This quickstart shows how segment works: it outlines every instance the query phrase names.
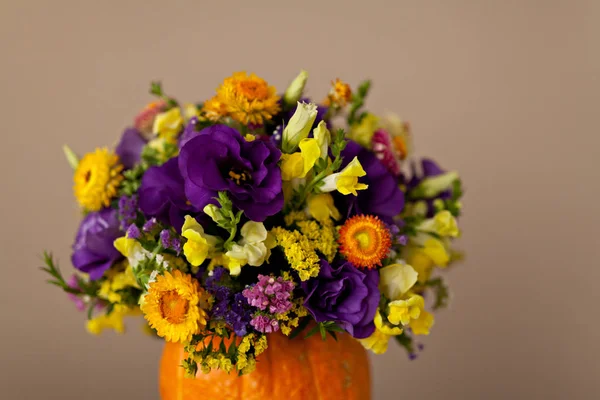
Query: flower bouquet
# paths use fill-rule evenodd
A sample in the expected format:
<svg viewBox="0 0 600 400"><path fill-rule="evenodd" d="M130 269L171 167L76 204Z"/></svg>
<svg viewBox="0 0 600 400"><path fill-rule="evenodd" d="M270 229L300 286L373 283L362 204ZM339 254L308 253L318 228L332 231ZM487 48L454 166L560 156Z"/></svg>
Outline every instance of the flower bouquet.
<svg viewBox="0 0 600 400"><path fill-rule="evenodd" d="M74 193L84 215L73 245L72 264L80 273L65 280L49 252L44 256L51 283L63 289L87 315L87 329L95 335L108 328L123 332L125 316L143 314L147 331L167 341L161 365L160 387L163 399L199 398L366 398L370 396L368 363L364 347L378 354L386 351L391 338L405 348L412 360L423 347L417 336L428 334L435 320L431 311L446 305L449 291L437 272L460 258L449 243L459 235L456 220L460 212L461 182L456 172L445 172L432 160L411 161L410 125L393 116L379 117L362 109L371 83L366 80L353 91L348 84L336 79L321 103L314 103L303 95L308 73L302 71L282 94L257 75L240 72L224 80L213 97L199 104L182 104L164 92L160 83L152 83L150 92L157 98L140 112L114 149L100 148L79 158L68 146L64 151L74 171Z"/></svg>

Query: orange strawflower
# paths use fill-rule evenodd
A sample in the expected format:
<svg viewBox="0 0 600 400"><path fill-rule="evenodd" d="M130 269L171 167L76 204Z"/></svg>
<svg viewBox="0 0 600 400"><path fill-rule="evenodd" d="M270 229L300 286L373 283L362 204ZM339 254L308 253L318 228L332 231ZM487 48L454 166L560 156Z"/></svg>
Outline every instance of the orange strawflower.
<svg viewBox="0 0 600 400"><path fill-rule="evenodd" d="M391 236L389 231L384 224L378 217L370 215L357 215L347 220L343 226L339 229L339 252L349 261L357 267L373 268L381 264L381 262L387 255L391 246Z"/></svg>

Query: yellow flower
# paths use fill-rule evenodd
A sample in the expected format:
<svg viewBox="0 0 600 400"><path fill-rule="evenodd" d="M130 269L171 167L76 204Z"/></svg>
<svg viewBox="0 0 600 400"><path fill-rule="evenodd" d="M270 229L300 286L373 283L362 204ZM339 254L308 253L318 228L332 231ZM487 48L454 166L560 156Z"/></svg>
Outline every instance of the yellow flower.
<svg viewBox="0 0 600 400"><path fill-rule="evenodd" d="M308 77L308 73L306 70L302 70L299 74L291 83L286 90L284 94L284 102L288 105L292 105L296 103L302 96Z"/></svg>
<svg viewBox="0 0 600 400"><path fill-rule="evenodd" d="M420 248L412 246L408 246L403 253L405 257L407 262L414 268L418 275L418 282L425 283L429 278L433 269L434 265L432 260Z"/></svg>
<svg viewBox="0 0 600 400"><path fill-rule="evenodd" d="M206 311L200 307L201 297L205 296L197 281L188 275L176 269L172 274L168 272L157 276L156 281L151 283L142 303L141 309L146 319L159 336L163 337L168 341L185 343L191 340L192 335L199 333L206 324Z"/></svg>
<svg viewBox="0 0 600 400"><path fill-rule="evenodd" d="M316 252L313 244L308 238L297 231L289 231L281 227L274 227L271 231L275 239L277 246L281 246L287 259L290 264L291 268L298 272L301 281L305 281L312 277L316 277L320 269L320 259Z"/></svg>
<svg viewBox="0 0 600 400"><path fill-rule="evenodd" d="M338 220L342 217L339 211L335 206L332 194L327 193L323 193L321 194L313 195L309 197L307 203L308 213L315 219L319 221L323 221L328 220L331 216L334 220Z"/></svg>
<svg viewBox="0 0 600 400"><path fill-rule="evenodd" d="M311 243L315 250L318 250L331 263L337 252L338 247L337 238L337 229L330 220L326 220L320 221L320 223L313 220L304 220L300 221L297 221L296 224L302 233Z"/></svg>
<svg viewBox="0 0 600 400"><path fill-rule="evenodd" d="M275 87L268 85L266 81L254 74L247 75L247 72L237 72L230 77L225 79L221 86L217 90L217 99L223 106L229 116L239 122L246 125L250 124L261 125L266 120L270 120L280 109L279 102L279 97L276 93Z"/></svg>
<svg viewBox="0 0 600 400"><path fill-rule="evenodd" d="M332 86L328 95L324 102L328 106L332 106L337 108L346 106L352 97L352 92L350 86L346 83L342 81L337 77L336 80L331 82Z"/></svg>
<svg viewBox="0 0 600 400"><path fill-rule="evenodd" d="M184 121L179 107L174 107L167 111L159 114L155 117L153 125L153 133L158 135L160 138L165 140L170 143L175 143Z"/></svg>
<svg viewBox="0 0 600 400"><path fill-rule="evenodd" d="M376 329L385 334L389 336L394 336L402 334L403 330L401 327L395 326L391 326L384 321L379 309L378 308L375 315L374 322Z"/></svg>
<svg viewBox="0 0 600 400"><path fill-rule="evenodd" d="M304 178L313 167L320 156L320 149L317 140L313 138L302 139L299 145L301 151L290 154L282 154L282 162L281 166L282 176L282 180L287 181L297 178Z"/></svg>
<svg viewBox="0 0 600 400"><path fill-rule="evenodd" d="M200 113L197 106L192 103L188 103L190 104L186 104L183 108L184 114L184 119L187 123L191 118L200 116Z"/></svg>
<svg viewBox="0 0 600 400"><path fill-rule="evenodd" d="M221 118L227 115L227 108L225 104L216 96L204 102L203 106L202 111L207 118L212 121L217 121Z"/></svg>
<svg viewBox="0 0 600 400"><path fill-rule="evenodd" d="M289 181L296 178L300 177L302 175L304 167L304 160L300 152L296 152L291 154L282 154L281 161L281 172L283 181Z"/></svg>
<svg viewBox="0 0 600 400"><path fill-rule="evenodd" d="M322 186L319 189L323 192L330 192L337 189L341 193L345 195L352 194L356 196L358 195L357 190L364 190L368 188L368 185L358 182L358 178L367 175L357 157L354 158L341 172L335 173L324 178Z"/></svg>
<svg viewBox="0 0 600 400"><path fill-rule="evenodd" d="M401 324L405 326L409 324L411 320L419 318L420 314L424 307L424 300L422 296L411 293L407 300L395 300L389 303L389 309L390 309L387 319L394 325Z"/></svg>
<svg viewBox="0 0 600 400"><path fill-rule="evenodd" d="M391 336L384 333L379 329L375 329L372 335L364 339L359 339L359 341L367 350L371 350L375 354L384 354L387 350L390 337Z"/></svg>
<svg viewBox="0 0 600 400"><path fill-rule="evenodd" d="M370 148L373 135L379 126L379 118L372 114L368 113L359 123L352 126L349 133L349 138L355 141L365 148Z"/></svg>
<svg viewBox="0 0 600 400"><path fill-rule="evenodd" d="M412 319L409 325L410 325L413 334L418 335L429 335L430 329L434 324L434 316L430 313L426 311L422 310L419 317L416 319Z"/></svg>
<svg viewBox="0 0 600 400"><path fill-rule="evenodd" d="M397 300L412 288L417 281L418 274L412 266L405 264L393 264L382 268L379 270L380 274L380 284L382 293L390 300Z"/></svg>
<svg viewBox="0 0 600 400"><path fill-rule="evenodd" d="M121 174L123 167L119 162L119 157L105 148L98 148L95 152L86 154L78 164L74 174L74 192L78 202L81 206L90 211L98 211L104 207L108 207L112 198L116 196L118 186L124 178Z"/></svg>
<svg viewBox="0 0 600 400"><path fill-rule="evenodd" d="M193 218L190 216L185 216L184 224L182 227L182 236L186 238L187 240L183 247L183 251L186 258L192 266L200 266L214 251L219 241L217 237L205 233L202 226Z"/></svg>
<svg viewBox="0 0 600 400"><path fill-rule="evenodd" d="M296 110L283 130L282 139L282 151L285 153L292 153L303 139L307 138L316 118L318 112L316 104L310 103L298 102Z"/></svg>
<svg viewBox="0 0 600 400"><path fill-rule="evenodd" d="M118 333L123 333L125 330L125 326L123 320L125 316L135 314L135 311L123 305L115 305L111 313L97 316L87 321L86 327L89 333L96 335L100 334L107 329L111 329Z"/></svg>
<svg viewBox="0 0 600 400"><path fill-rule="evenodd" d="M98 291L98 295L112 303L120 303L122 300L121 290L131 287L141 289L136 279L131 266L124 262L113 268L109 269L105 274L108 278L101 283L100 290Z"/></svg>
<svg viewBox="0 0 600 400"><path fill-rule="evenodd" d="M431 232L436 234L442 237L459 237L459 231L455 217L447 210L440 211L432 218L427 219L420 223L417 229L423 232Z"/></svg>

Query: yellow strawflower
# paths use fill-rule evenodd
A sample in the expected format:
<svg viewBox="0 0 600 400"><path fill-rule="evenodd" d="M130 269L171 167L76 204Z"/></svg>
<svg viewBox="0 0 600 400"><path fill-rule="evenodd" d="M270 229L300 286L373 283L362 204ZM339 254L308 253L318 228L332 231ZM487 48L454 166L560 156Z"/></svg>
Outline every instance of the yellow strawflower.
<svg viewBox="0 0 600 400"><path fill-rule="evenodd" d="M164 338L168 341L185 343L191 340L192 335L199 333L206 325L206 319L207 315L205 309L207 301L202 300L207 297L196 280L189 275L183 273L176 269L173 273L167 272L162 275L158 275L155 281L150 283L148 291L141 306L144 316L152 328L156 329L158 335Z"/></svg>
<svg viewBox="0 0 600 400"><path fill-rule="evenodd" d="M121 172L124 166L119 163L119 157L105 148L98 148L94 152L86 154L79 162L74 175L74 193L77 200L81 206L90 211L97 211L110 205L110 201L116 196L118 187L123 179Z"/></svg>
<svg viewBox="0 0 600 400"><path fill-rule="evenodd" d="M253 74L248 75L246 72L237 72L225 80L217 90L216 100L212 102L218 102L218 110L224 109L228 116L241 123L246 125L251 124L258 125L262 125L265 120L269 120L280 111L279 101L279 97L274 86L269 86L265 80ZM217 107L213 104L213 109Z"/></svg>

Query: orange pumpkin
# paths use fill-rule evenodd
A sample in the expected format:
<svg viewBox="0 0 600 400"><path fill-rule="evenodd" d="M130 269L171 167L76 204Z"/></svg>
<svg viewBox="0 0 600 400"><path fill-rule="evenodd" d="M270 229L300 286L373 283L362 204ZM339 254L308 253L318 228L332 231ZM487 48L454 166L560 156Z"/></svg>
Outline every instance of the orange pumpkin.
<svg viewBox="0 0 600 400"><path fill-rule="evenodd" d="M338 334L338 340L328 337L324 342L318 333L306 339L298 336L292 340L278 333L268 335L268 349L257 357L257 366L254 372L240 377L234 372L228 374L224 371L216 370L206 375L199 371L195 379L185 378L181 363L184 358L183 346L176 343L166 343L163 353L160 369L160 392L162 400L276 400L286 399L291 400L338 400L342 399L355 400L370 400L370 371L368 358L363 346L347 334Z"/></svg>

